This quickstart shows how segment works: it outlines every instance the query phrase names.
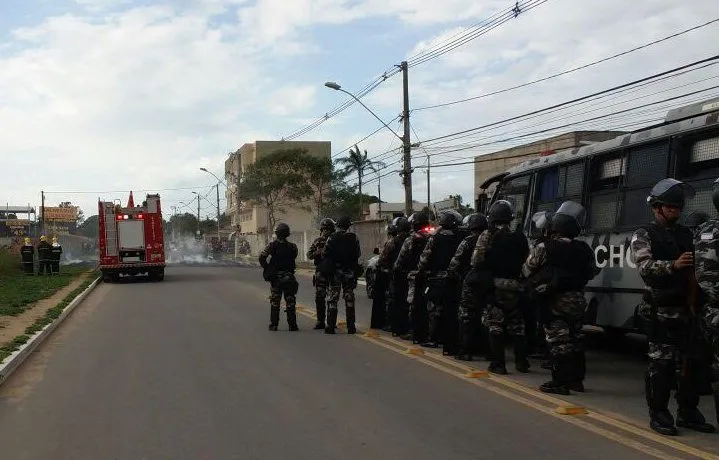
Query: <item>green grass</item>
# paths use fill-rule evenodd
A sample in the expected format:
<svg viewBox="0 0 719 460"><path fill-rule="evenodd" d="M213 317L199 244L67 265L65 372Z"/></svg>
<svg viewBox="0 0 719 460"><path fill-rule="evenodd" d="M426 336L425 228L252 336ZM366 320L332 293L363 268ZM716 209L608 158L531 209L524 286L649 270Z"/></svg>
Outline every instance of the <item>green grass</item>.
<svg viewBox="0 0 719 460"><path fill-rule="evenodd" d="M23 274L17 257L0 250L0 316L16 316L24 312L33 303L48 297L70 284L80 273L87 271L88 267L80 266L61 266L61 274L56 276L27 276Z"/></svg>
<svg viewBox="0 0 719 460"><path fill-rule="evenodd" d="M44 316L36 320L34 324L26 328L25 334L17 336L11 341L0 347L0 364L14 352L29 340L31 336L40 331L49 324L59 317L72 300L85 290L92 282L96 278L90 275L80 286L71 292L60 302L54 307L48 310Z"/></svg>

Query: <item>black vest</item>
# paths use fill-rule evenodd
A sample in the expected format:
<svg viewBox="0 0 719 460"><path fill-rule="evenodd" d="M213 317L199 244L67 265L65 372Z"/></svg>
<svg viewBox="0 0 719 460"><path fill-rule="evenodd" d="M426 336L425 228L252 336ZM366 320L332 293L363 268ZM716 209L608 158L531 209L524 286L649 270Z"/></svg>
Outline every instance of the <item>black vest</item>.
<svg viewBox="0 0 719 460"><path fill-rule="evenodd" d="M390 268L393 267L398 257L404 242L409 236L409 234L405 232L401 232L393 238L393 242L394 246L388 255L388 263Z"/></svg>
<svg viewBox="0 0 719 460"><path fill-rule="evenodd" d="M441 230L431 237L434 241L428 269L431 272L443 271L447 269L455 252L461 241L460 236L455 232L445 230Z"/></svg>
<svg viewBox="0 0 719 460"><path fill-rule="evenodd" d="M415 232L411 237L411 241L410 254L406 261L406 266L400 268L409 271L416 270L422 253L426 245L428 238L424 233L419 232Z"/></svg>
<svg viewBox="0 0 719 460"><path fill-rule="evenodd" d="M356 235L350 232L338 231L332 235L327 243L332 245L332 250L330 257L334 266L343 269L354 270L356 266L359 255L357 250L358 242Z"/></svg>
<svg viewBox="0 0 719 460"><path fill-rule="evenodd" d="M463 253L459 255L459 268L461 272L466 272L469 268L471 264L471 257L476 246L477 241L479 237L479 233L475 232L464 238L463 241L466 242Z"/></svg>
<svg viewBox="0 0 719 460"><path fill-rule="evenodd" d="M594 255L590 247L582 241L575 240L567 241L553 239L545 243L545 247L547 251L547 265L551 267L552 275L551 285L553 292L558 293L572 291L582 291L593 273L590 269L594 258Z"/></svg>
<svg viewBox="0 0 719 460"><path fill-rule="evenodd" d="M294 273L296 267L295 262L295 249L293 248L293 244L287 241L275 240L270 263L276 272L289 272Z"/></svg>
<svg viewBox="0 0 719 460"><path fill-rule="evenodd" d="M499 228L491 237L490 246L486 254L487 265L492 274L495 278L516 279L520 277L522 267L529 253L528 243L526 238L523 233L512 231L506 228Z"/></svg>
<svg viewBox="0 0 719 460"><path fill-rule="evenodd" d="M678 224L672 228L664 228L654 223L642 227L648 232L651 244L651 251L654 260L676 260L683 252L694 252L693 235L688 228ZM689 287L689 278L685 269L664 277L648 277L644 281L652 290L652 303L656 306L678 306L686 304Z"/></svg>

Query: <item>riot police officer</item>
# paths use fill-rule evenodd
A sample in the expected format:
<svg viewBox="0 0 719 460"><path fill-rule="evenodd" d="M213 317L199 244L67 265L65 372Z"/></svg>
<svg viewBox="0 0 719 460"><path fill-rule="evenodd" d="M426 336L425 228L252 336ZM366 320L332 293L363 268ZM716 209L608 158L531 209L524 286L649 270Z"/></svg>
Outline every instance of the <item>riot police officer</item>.
<svg viewBox="0 0 719 460"><path fill-rule="evenodd" d="M522 288L519 279L522 266L529 252L527 239L521 231L512 231L509 226L514 217L512 204L505 200L498 200L489 208L488 217L489 228L479 236L471 261L472 269L477 271L479 294L488 303L481 321L488 330L492 357L488 371L499 374L506 374L505 353L503 341L504 328L513 339L515 366L518 372L528 372L529 368L524 331L524 322L522 313L518 308L519 298Z"/></svg>
<svg viewBox="0 0 719 460"><path fill-rule="evenodd" d="M423 283L418 274L417 268L428 238L425 228L430 223L427 214L423 212L414 212L408 220L413 231L410 237L405 239L394 266L394 277L404 277L408 280L407 297L407 303L410 309L409 314L409 332L401 337L406 340L412 339L415 344L423 343L427 338L428 317L425 299L422 290Z"/></svg>
<svg viewBox="0 0 719 460"><path fill-rule="evenodd" d="M479 235L488 228L488 223L485 215L481 213L473 213L463 219L462 225L469 234L463 239L449 265L448 272L451 277L462 283L462 287L458 311L458 330L457 335L459 344L457 352L457 359L471 361L474 352L482 352L485 344L485 338L481 326L481 316L484 306L474 292L472 278L464 279L470 271L471 258Z"/></svg>
<svg viewBox="0 0 719 460"><path fill-rule="evenodd" d="M702 315L706 337L711 353L711 368L710 372L711 386L715 408L715 416L719 423L719 257L717 253L719 246L719 219L712 219L699 226L694 237L696 264L695 272L697 281L702 291L704 301ZM719 178L713 183L712 192L712 199L715 207L719 212Z"/></svg>
<svg viewBox="0 0 719 460"><path fill-rule="evenodd" d="M587 306L583 291L586 283L598 273L593 251L585 242L575 239L580 233L586 218L586 210L581 204L571 201L565 201L551 218L551 237L540 242L534 246L523 268L523 273L529 280L530 292L540 305L547 342L550 348L550 357L552 365L552 380L541 385L540 390L547 393L569 395L571 390L584 392L583 381L586 373L585 358L581 335L582 317ZM537 226L541 228L547 223L542 221L546 216L535 216Z"/></svg>
<svg viewBox="0 0 719 460"><path fill-rule="evenodd" d="M546 322L545 317L549 307L545 305L546 297L534 295L531 284L524 298L527 307L523 309L525 316L525 334L527 338L528 352L529 356L533 358L542 359L541 368L552 370L549 350L546 344L544 326ZM529 258L532 258L532 251L540 245L549 241L551 236L551 227L553 212L549 211L539 211L532 216L530 224L531 249ZM527 273L522 274L526 277L531 276Z"/></svg>
<svg viewBox="0 0 719 460"><path fill-rule="evenodd" d="M388 270L382 268L379 264L379 257L376 267L375 278L373 286L371 319L370 322L370 327L376 329L384 329L389 330L389 326L386 316L386 296L389 286L390 274ZM390 222L386 229L387 234L387 238L379 255L386 252L397 232L396 227Z"/></svg>
<svg viewBox="0 0 719 460"><path fill-rule="evenodd" d="M652 429L664 435L677 435L675 421L668 409L668 402L678 374L676 399L678 406L676 425L704 432L710 432L714 430L697 408L699 400L697 374L691 367L696 364L695 343L697 337L692 337L692 296L694 253L693 235L690 230L678 223L686 198L691 199L695 193L692 187L678 180L668 178L660 181L651 189L647 201L654 214L654 221L636 230L631 239L632 257L646 286L644 302L640 307L640 314L649 321L649 363L645 377L646 395Z"/></svg>
<svg viewBox="0 0 719 460"><path fill-rule="evenodd" d="M275 229L276 239L270 242L261 253L258 260L263 269L263 278L271 284L270 301L270 331L277 331L280 313L280 305L283 295L285 299L287 320L290 331L298 331L296 312L296 296L299 286L295 277L296 261L298 249L295 244L287 240L290 234L290 227L285 223L278 223Z"/></svg>
<svg viewBox="0 0 719 460"><path fill-rule="evenodd" d="M348 231L351 221L349 217L344 216L337 220L337 229L328 239L322 254L328 259L328 266L331 271L329 293L327 320L325 334L335 334L340 290L345 301L347 330L348 334L356 333L355 318L355 297L354 290L357 285L357 276L358 260L361 254L359 243L356 235Z"/></svg>
<svg viewBox="0 0 719 460"><path fill-rule="evenodd" d="M35 249L32 243L30 238L24 238L24 244L21 249L21 259L25 275L31 276L34 275L34 257Z"/></svg>
<svg viewBox="0 0 719 460"><path fill-rule="evenodd" d="M392 227L396 228L396 233L388 242L384 247L377 264L382 271L389 274L389 281L387 290L385 296L386 300L385 319L385 330L392 331L392 335L399 336L407 333L407 317L408 313L407 300L407 293L408 287L406 278L394 275L394 267L400 251L404 242L409 236L411 226L406 217L395 217L392 222Z"/></svg>
<svg viewBox="0 0 719 460"><path fill-rule="evenodd" d="M439 228L435 234L430 236L420 258L418 266L418 271L427 283L427 308L429 315L429 325L428 338L421 346L436 348L440 343L444 344L443 354L447 355L456 353L455 347L455 338L445 335L452 330L446 326L456 322L457 297L456 286L452 284L447 271L451 260L455 253L461 241L458 229L463 217L455 210L445 210L440 213L438 218Z"/></svg>
<svg viewBox="0 0 719 460"><path fill-rule="evenodd" d="M320 236L313 241L307 253L307 258L313 261L315 268L315 273L313 277L313 285L315 288L315 297L316 315L317 321L314 327L315 330L322 330L326 327L325 323L327 290L329 285L329 279L322 273L327 271L320 268L321 264L323 263L322 252L328 238L335 230L335 224L333 220L328 218L323 218L320 223Z"/></svg>

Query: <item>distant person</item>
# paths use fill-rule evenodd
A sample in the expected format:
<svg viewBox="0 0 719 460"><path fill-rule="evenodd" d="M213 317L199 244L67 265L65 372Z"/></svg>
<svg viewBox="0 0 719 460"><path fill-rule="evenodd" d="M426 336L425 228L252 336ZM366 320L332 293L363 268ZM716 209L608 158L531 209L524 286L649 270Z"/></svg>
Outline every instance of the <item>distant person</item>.
<svg viewBox="0 0 719 460"><path fill-rule="evenodd" d="M60 271L60 262L63 250L61 245L59 243L57 237L53 237L53 241L51 250L52 266L52 275L59 275Z"/></svg>
<svg viewBox="0 0 719 460"><path fill-rule="evenodd" d="M42 235L39 243L37 249L39 263L38 270L38 276L42 276L45 272L48 275L52 275L52 246L48 242L46 236Z"/></svg>
<svg viewBox="0 0 719 460"><path fill-rule="evenodd" d="M295 277L296 261L298 249L295 244L287 240L290 234L290 227L284 223L278 223L275 230L276 239L270 242L261 253L259 257L259 262L263 269L264 280L271 283L270 300L270 331L278 331L281 299L284 295L286 306L287 321L290 331L298 331L296 312L296 296L299 286Z"/></svg>
<svg viewBox="0 0 719 460"><path fill-rule="evenodd" d="M21 248L21 259L23 268L25 275L32 276L34 273L34 259L35 249L30 238L24 238L24 244Z"/></svg>

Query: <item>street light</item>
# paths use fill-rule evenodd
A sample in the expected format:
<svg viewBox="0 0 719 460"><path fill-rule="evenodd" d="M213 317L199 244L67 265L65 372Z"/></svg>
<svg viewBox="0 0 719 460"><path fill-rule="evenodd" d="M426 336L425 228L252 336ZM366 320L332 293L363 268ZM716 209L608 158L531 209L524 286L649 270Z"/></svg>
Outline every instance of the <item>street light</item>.
<svg viewBox="0 0 719 460"><path fill-rule="evenodd" d="M200 233L200 195L198 192L192 191L193 194L197 195L197 234L199 237Z"/></svg>
<svg viewBox="0 0 719 460"><path fill-rule="evenodd" d="M389 130L391 131L393 135L403 142L405 141L403 137L398 135L394 130L390 127L377 115L363 103L360 99L350 92L343 89L341 87L338 83L334 82L326 82L324 85L329 88L335 90L343 92L351 97L365 108L369 112Z"/></svg>

